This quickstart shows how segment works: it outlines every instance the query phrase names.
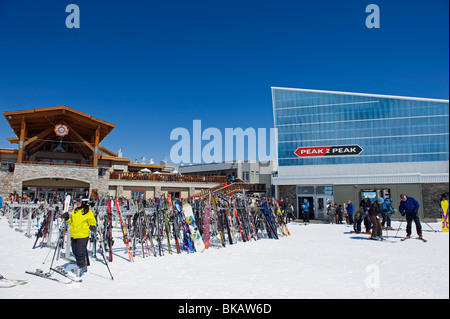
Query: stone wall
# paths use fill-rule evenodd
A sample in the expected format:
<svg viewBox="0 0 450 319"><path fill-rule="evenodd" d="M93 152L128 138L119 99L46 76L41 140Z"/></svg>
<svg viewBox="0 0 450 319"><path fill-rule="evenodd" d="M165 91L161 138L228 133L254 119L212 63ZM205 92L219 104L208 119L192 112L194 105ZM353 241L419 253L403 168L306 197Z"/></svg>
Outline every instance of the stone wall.
<svg viewBox="0 0 450 319"><path fill-rule="evenodd" d="M102 196L107 196L109 193L109 180L110 172L108 171L102 176L98 176L96 180L95 179L91 185L91 190L93 189L97 189L99 195Z"/></svg>
<svg viewBox="0 0 450 319"><path fill-rule="evenodd" d="M424 214L424 218L440 218L440 207L439 200L442 194L449 192L449 183L431 183L429 184L422 184L422 195Z"/></svg>
<svg viewBox="0 0 450 319"><path fill-rule="evenodd" d="M13 173L11 172L4 171L0 171L0 195L3 199L5 202L8 198L8 196L11 192L13 177Z"/></svg>
<svg viewBox="0 0 450 319"><path fill-rule="evenodd" d="M289 202L293 205L294 209L294 213L298 211L297 194L297 190L296 185L280 185L278 189L278 199L283 198L288 200L288 204Z"/></svg>
<svg viewBox="0 0 450 319"><path fill-rule="evenodd" d="M98 168L88 167L66 166L35 164L22 164L16 163L15 168L10 185L9 193L16 191L20 194L22 191L22 186L24 181L47 178L57 178L77 180L89 183L91 190L97 188L99 195L107 194L109 175L99 177L98 172Z"/></svg>

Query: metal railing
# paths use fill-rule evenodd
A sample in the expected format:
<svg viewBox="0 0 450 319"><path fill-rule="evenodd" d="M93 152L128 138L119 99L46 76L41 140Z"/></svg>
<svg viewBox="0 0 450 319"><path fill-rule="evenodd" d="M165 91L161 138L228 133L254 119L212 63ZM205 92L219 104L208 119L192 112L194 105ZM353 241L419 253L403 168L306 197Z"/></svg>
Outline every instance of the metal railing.
<svg viewBox="0 0 450 319"><path fill-rule="evenodd" d="M187 198L189 199L196 197L201 198L211 195L209 194L214 194L214 196L219 197L222 195L231 195L231 194L244 191L248 193L266 193L266 184L241 183L239 181L238 183L234 183L226 185L227 186L217 187L218 186L202 191Z"/></svg>
<svg viewBox="0 0 450 319"><path fill-rule="evenodd" d="M110 172L110 180L119 180L142 181L170 182L176 182L199 183L212 183L216 184L225 183L227 177L221 176L212 176L190 175L186 175L155 173L131 172Z"/></svg>
<svg viewBox="0 0 450 319"><path fill-rule="evenodd" d="M23 161L22 164L42 165L44 165L61 166L80 167L93 167L93 165L91 164L85 164L71 163L53 162L32 161Z"/></svg>

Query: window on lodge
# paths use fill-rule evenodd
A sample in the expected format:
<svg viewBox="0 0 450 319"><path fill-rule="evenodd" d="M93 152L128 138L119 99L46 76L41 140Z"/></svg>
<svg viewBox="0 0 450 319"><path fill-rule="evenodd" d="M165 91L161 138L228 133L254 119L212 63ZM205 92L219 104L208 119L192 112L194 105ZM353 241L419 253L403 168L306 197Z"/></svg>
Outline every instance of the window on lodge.
<svg viewBox="0 0 450 319"><path fill-rule="evenodd" d="M145 191L132 191L131 194L131 198L134 199L139 199L137 198L145 199Z"/></svg>
<svg viewBox="0 0 450 319"><path fill-rule="evenodd" d="M333 195L334 191L333 186L301 186L297 187L297 192L299 196L302 195Z"/></svg>
<svg viewBox="0 0 450 319"><path fill-rule="evenodd" d="M0 171L11 172L15 171L14 170L14 165L16 161L15 160L7 159L1 159L0 162Z"/></svg>
<svg viewBox="0 0 450 319"><path fill-rule="evenodd" d="M49 163L66 164L80 164L80 162L79 160L67 159L60 159L42 158L36 158L36 162Z"/></svg>
<svg viewBox="0 0 450 319"><path fill-rule="evenodd" d="M372 202L376 200L374 199L380 198L380 197L384 199L391 198L391 189L361 189L360 191L360 195L361 199L365 198L369 198L371 201Z"/></svg>
<svg viewBox="0 0 450 319"><path fill-rule="evenodd" d="M46 200L52 203L61 203L64 201L65 195L71 195L73 199L79 198L81 196L88 196L89 192L89 188L61 188L38 186L40 187L23 187L22 192L27 195L30 200L36 199L41 201Z"/></svg>
<svg viewBox="0 0 450 319"><path fill-rule="evenodd" d="M172 199L180 199L181 197L181 192L169 192L169 195L170 193Z"/></svg>
<svg viewBox="0 0 450 319"><path fill-rule="evenodd" d="M42 148L42 150L46 151L55 152L72 153L76 153L76 152L73 147L69 143L62 141L48 141Z"/></svg>

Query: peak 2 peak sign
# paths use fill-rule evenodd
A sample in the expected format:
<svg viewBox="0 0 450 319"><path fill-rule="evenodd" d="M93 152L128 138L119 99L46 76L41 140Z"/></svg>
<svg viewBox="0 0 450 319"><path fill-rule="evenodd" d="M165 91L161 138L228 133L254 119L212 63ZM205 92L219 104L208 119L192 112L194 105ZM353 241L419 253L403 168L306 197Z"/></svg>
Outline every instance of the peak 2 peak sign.
<svg viewBox="0 0 450 319"><path fill-rule="evenodd" d="M296 149L295 152L296 155L301 158L306 157L310 157L333 156L351 156L358 155L364 150L358 145L351 145L349 146L330 146L308 147L301 147Z"/></svg>

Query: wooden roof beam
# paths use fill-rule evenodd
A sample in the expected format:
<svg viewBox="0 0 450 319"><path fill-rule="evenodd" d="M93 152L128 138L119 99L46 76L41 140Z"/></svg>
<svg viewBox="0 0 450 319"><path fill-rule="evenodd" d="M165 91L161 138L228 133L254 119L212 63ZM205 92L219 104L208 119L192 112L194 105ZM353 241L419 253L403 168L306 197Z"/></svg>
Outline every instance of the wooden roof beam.
<svg viewBox="0 0 450 319"><path fill-rule="evenodd" d="M38 139L41 139L48 136L49 135L54 131L54 129L53 127L49 127L49 128L36 135L29 139L25 142L25 147L32 143Z"/></svg>
<svg viewBox="0 0 450 319"><path fill-rule="evenodd" d="M93 153L94 151L94 147L81 136L77 131L72 128L70 128L69 131L69 135L71 135L71 134L77 139L81 142L83 142Z"/></svg>

